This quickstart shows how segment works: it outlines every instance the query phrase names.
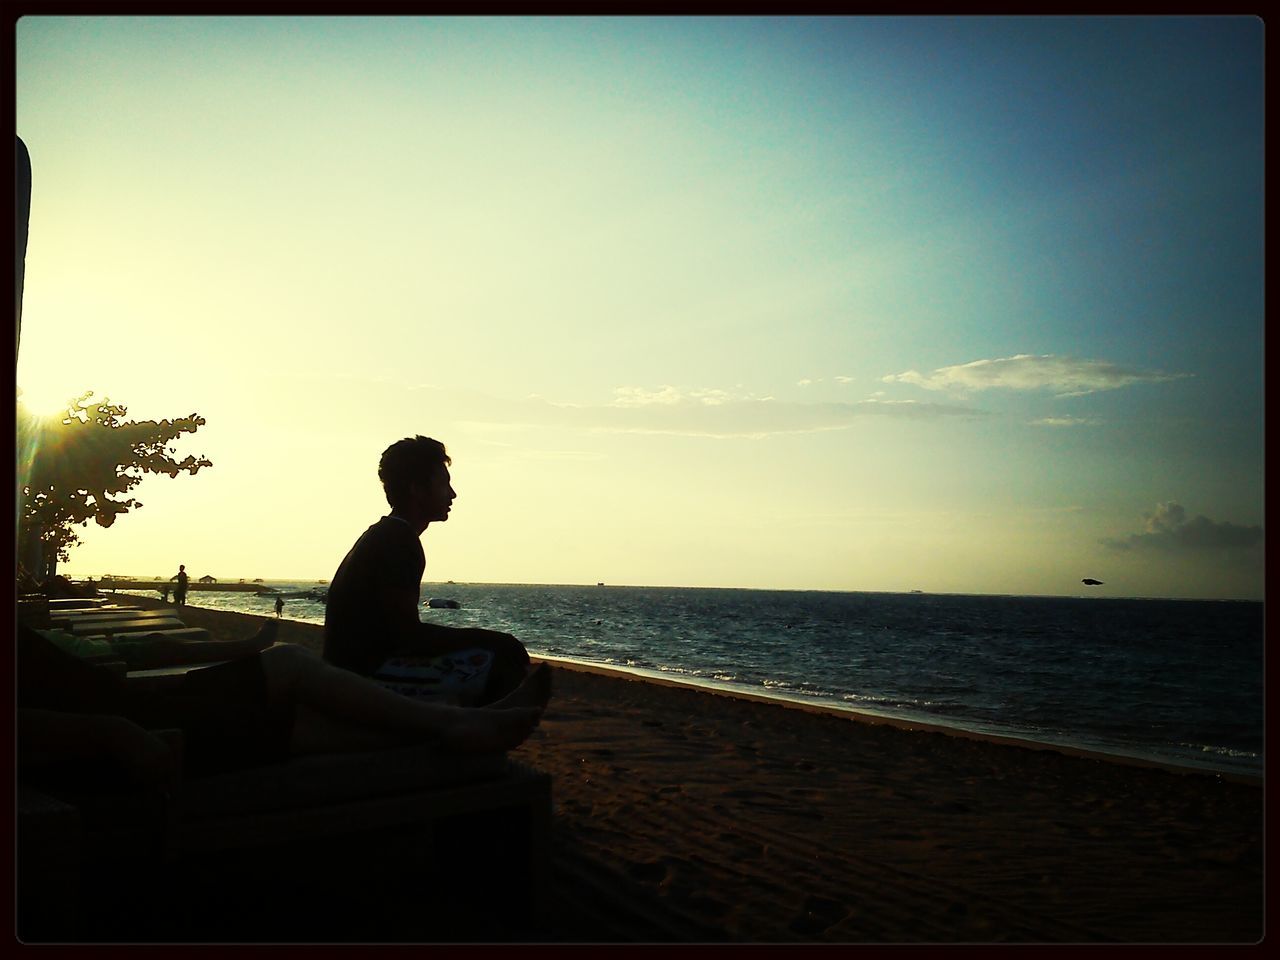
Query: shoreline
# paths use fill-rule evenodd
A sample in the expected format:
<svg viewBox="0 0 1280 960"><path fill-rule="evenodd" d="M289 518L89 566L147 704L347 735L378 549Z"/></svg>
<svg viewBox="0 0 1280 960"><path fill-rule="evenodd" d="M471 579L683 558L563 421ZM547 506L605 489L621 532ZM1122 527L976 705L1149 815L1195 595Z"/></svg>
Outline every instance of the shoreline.
<svg viewBox="0 0 1280 960"><path fill-rule="evenodd" d="M1162 770L1172 773L1193 776L1205 776L1260 788L1265 777L1237 771L1227 771L1151 758L1112 753L1101 750L975 730L942 722L901 718L873 713L855 708L818 703L714 685L695 680L660 676L658 671L646 671L604 664L597 664L556 656L530 654L533 659L546 661L568 669L631 680L686 688L700 692L845 719L852 722L888 726L906 731L934 733L1031 750L1046 750L1084 759Z"/></svg>
<svg viewBox="0 0 1280 960"><path fill-rule="evenodd" d="M551 660L554 695L538 731L511 755L553 778L552 894L536 942L935 943L1255 943L1264 933L1263 793L1259 786L1209 774L1000 742L996 739L711 690ZM224 639L254 631L263 617L184 606L178 615ZM282 618L279 639L319 650L321 626Z"/></svg>
<svg viewBox="0 0 1280 960"><path fill-rule="evenodd" d="M976 729L943 720L924 717L901 717L834 703L825 703L777 693L760 693L689 676L672 676L656 668L628 667L547 654L531 654L535 659L547 661L568 670L595 672L620 679L678 686L709 694L742 699L797 710L829 715L857 722L886 725L910 731L930 732L1033 750L1046 750L1087 759L1162 770L1192 776L1204 776L1252 786L1262 786L1265 774L1241 769L1223 769L1207 763L1183 762L1173 758L1143 754L1135 748L1134 753L1118 753L1096 746L1033 739L1016 733ZM160 609L173 606L153 597L140 597L128 593L125 600ZM183 611L197 609L255 620L253 615L201 607L186 606ZM279 621L321 631L322 626L309 621L291 620L287 615ZM299 642L319 653L321 640L295 639L283 642Z"/></svg>

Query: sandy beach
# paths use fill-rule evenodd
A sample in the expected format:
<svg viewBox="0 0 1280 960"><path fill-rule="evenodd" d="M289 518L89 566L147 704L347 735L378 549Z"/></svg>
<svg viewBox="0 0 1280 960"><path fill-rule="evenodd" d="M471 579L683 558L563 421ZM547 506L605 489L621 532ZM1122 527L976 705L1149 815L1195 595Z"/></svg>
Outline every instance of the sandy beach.
<svg viewBox="0 0 1280 960"><path fill-rule="evenodd" d="M692 689L555 663L555 695L538 733L514 755L554 777L552 904L529 939L559 942L922 943L1254 943L1263 936L1263 790L1259 782L1078 755ZM249 616L184 607L182 619L223 639L248 634L259 621ZM319 650L322 628L285 619L279 639ZM162 606L159 601L120 597L139 606Z"/></svg>

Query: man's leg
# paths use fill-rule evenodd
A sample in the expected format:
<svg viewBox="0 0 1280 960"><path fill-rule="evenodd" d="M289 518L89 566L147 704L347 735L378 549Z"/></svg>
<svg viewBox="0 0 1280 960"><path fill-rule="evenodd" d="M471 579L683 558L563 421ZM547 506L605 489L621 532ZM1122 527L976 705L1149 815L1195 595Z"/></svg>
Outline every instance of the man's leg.
<svg viewBox="0 0 1280 960"><path fill-rule="evenodd" d="M528 675L530 668L530 658L523 644L512 635L482 628L458 628L428 623L428 637L438 653L442 654L473 648L485 649L493 655L483 695L476 703L481 706L495 702L519 687Z"/></svg>
<svg viewBox="0 0 1280 960"><path fill-rule="evenodd" d="M295 730L295 745L300 752L334 752L367 748L379 743L436 740L444 747L465 752L497 752L515 748L532 732L550 695L550 671L544 664L509 695L486 708L467 709L408 698L384 688L366 678L331 665L302 648L291 645L275 645L260 654L271 700L294 704L300 724ZM325 720L313 721L316 714Z"/></svg>

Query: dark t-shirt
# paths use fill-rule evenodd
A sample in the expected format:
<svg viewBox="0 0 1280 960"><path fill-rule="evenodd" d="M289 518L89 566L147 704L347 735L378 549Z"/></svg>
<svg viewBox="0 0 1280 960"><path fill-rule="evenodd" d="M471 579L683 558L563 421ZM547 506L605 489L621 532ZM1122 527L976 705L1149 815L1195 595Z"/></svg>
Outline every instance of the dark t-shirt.
<svg viewBox="0 0 1280 960"><path fill-rule="evenodd" d="M383 588L420 590L426 557L419 539L407 522L388 516L368 528L347 554L329 585L323 658L334 665L369 676L400 647L400 638L380 595Z"/></svg>

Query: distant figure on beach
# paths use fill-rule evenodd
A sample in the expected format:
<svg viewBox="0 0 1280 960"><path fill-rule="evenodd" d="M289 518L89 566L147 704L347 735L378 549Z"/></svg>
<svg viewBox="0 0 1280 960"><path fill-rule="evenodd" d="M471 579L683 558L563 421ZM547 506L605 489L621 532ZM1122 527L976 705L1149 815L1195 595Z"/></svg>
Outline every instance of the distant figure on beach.
<svg viewBox="0 0 1280 960"><path fill-rule="evenodd" d="M392 511L367 529L343 559L328 590L323 655L328 662L382 682L385 686L411 696L446 696L462 704L482 705L496 701L522 684L531 666L527 651L514 636L487 629L450 627L419 620L425 557L420 538L431 522L446 522L455 496L448 467L452 463L442 443L421 435L397 441L383 452L377 472Z"/></svg>
<svg viewBox="0 0 1280 960"><path fill-rule="evenodd" d="M175 604L182 607L185 603L185 598L187 593L189 578L185 571L185 565L180 564L179 572L169 579L172 581L177 580L174 592Z"/></svg>
<svg viewBox="0 0 1280 960"><path fill-rule="evenodd" d="M163 603L168 603L169 599L170 587L165 583L160 590L161 595Z"/></svg>
<svg viewBox="0 0 1280 960"><path fill-rule="evenodd" d="M284 599L278 596L275 600L275 611L277 619L281 617L284 606Z"/></svg>
<svg viewBox="0 0 1280 960"><path fill-rule="evenodd" d="M17 638L18 767L24 780L65 782L68 777L99 786L117 781L171 793L183 779L276 762L298 755L359 752L413 743L433 743L447 753L496 754L518 747L536 727L550 695L550 669L542 664L505 698L484 708L470 709L406 698L349 671L334 668L301 646L274 643L278 623L268 619L256 635L239 642L261 650L233 661L188 671L175 689L160 694L129 683L109 669L70 655L22 623ZM175 728L183 732L181 758L154 731Z"/></svg>

